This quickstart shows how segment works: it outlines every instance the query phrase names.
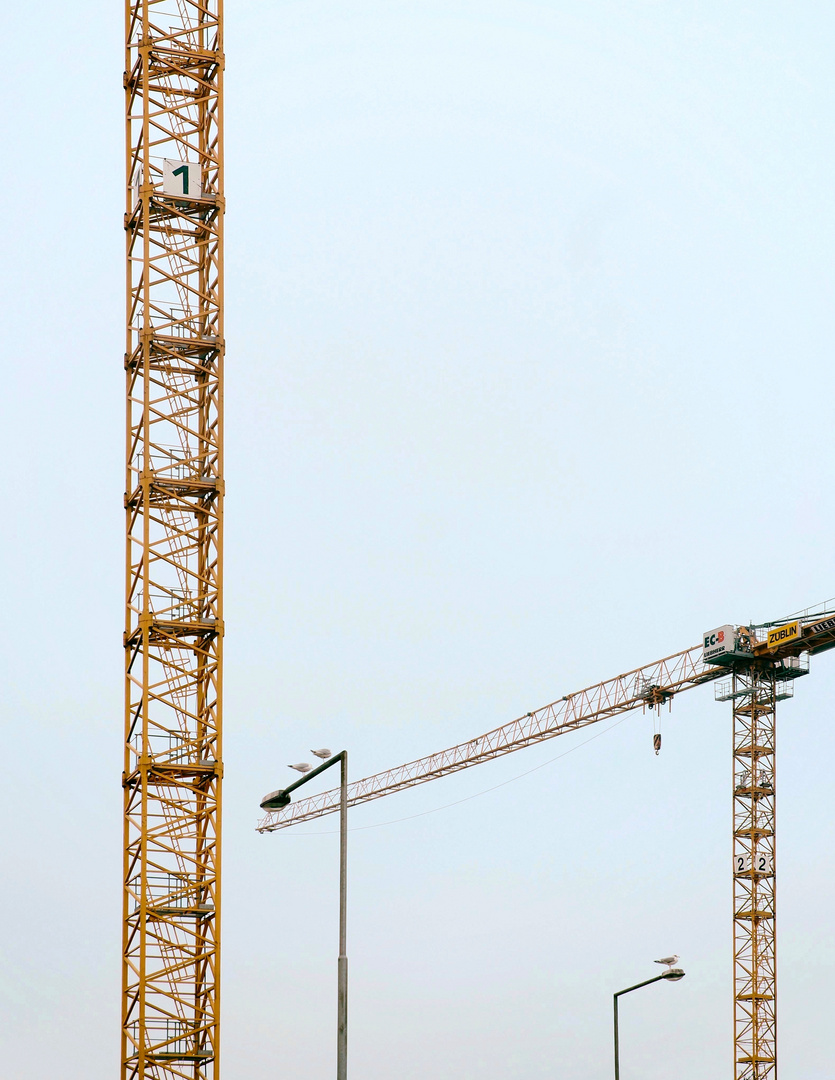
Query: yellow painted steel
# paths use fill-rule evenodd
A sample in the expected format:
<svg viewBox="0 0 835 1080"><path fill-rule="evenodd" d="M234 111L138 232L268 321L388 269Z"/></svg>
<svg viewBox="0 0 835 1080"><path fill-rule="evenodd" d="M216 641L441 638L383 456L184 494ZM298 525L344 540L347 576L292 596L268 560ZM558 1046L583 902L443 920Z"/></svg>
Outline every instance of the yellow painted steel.
<svg viewBox="0 0 835 1080"><path fill-rule="evenodd" d="M777 1067L776 905L775 764L776 708L778 684L773 664L734 670L732 686L734 782L733 803L734 909L734 1080L775 1080Z"/></svg>
<svg viewBox="0 0 835 1080"><path fill-rule="evenodd" d="M128 0L126 7L126 356L126 552L122 1078L218 1080L222 655L223 305L222 10L220 0Z"/></svg>

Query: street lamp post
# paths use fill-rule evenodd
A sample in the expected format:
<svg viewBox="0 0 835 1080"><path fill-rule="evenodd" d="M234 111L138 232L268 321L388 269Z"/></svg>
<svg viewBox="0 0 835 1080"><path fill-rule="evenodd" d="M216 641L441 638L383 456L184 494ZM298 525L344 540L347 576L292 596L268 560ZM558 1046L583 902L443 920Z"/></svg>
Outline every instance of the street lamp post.
<svg viewBox="0 0 835 1080"><path fill-rule="evenodd" d="M339 756L341 763L340 774L340 887L339 920L338 995L337 1055L337 1080L347 1080L347 1023L348 977L346 943L347 903L347 752L343 751Z"/></svg>
<svg viewBox="0 0 835 1080"><path fill-rule="evenodd" d="M291 802L290 794L338 762L340 766L340 884L339 909L338 1001L337 1042L337 1080L347 1080L347 1021L348 977L346 944L347 912L347 750L331 757L321 765L305 773L303 777L287 787L270 793L263 798L260 805L263 810L276 810L287 806Z"/></svg>
<svg viewBox="0 0 835 1080"><path fill-rule="evenodd" d="M659 975L613 994L614 1014L614 1070L615 1080L619 1080L619 1037L618 1014L618 997L643 987L662 980L674 982L678 981L684 977L685 973L681 968L671 968Z"/></svg>

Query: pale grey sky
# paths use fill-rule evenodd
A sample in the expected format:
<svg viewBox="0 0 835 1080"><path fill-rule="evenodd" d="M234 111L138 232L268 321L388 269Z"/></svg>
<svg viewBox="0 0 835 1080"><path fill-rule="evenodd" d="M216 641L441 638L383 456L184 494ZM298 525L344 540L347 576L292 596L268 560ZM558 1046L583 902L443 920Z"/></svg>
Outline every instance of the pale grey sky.
<svg viewBox="0 0 835 1080"><path fill-rule="evenodd" d="M227 476L223 1074L226 1080L332 1076L335 1042L336 850L332 818L291 835L257 836L258 802L312 746L348 747L355 777L466 739L587 684L694 644L709 626L777 617L835 594L832 414L835 11L829 3L420 1L232 2L227 5ZM0 889L0 1061L14 1080L105 1080L117 1072L120 938L123 355L121 6L43 3L6 12L1 123L7 181L2 236L4 521L2 555L3 874ZM611 992L654 973L653 958L677 951L689 972L682 984L652 986L623 1002L623 1080L709 1080L731 1074L730 713L706 688L681 697L663 721L663 753L651 753L652 719L638 715L528 777L450 809L371 829L478 793L569 750L592 730L355 811L350 849L351 1072L358 1080L602 1080L611 1074ZM822 656L779 715L780 1080L835 1080L827 1041L835 944L829 911L835 880L831 805L835 657Z"/></svg>

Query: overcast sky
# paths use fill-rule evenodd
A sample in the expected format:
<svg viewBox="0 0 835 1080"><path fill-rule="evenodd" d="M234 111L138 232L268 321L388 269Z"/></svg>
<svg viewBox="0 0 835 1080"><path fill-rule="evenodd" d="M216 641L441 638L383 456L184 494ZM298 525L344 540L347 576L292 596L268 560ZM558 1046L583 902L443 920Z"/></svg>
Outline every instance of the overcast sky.
<svg viewBox="0 0 835 1080"><path fill-rule="evenodd" d="M777 618L835 594L833 481L834 7L828 2L425 0L231 1L227 13L227 460L223 1080L332 1077L335 1058L337 855L334 818L270 837L254 833L260 796L288 781L310 747L348 748L354 778L448 746L601 679L695 644L708 627ZM0 883L0 1072L17 1080L111 1080L119 1065L123 538L123 30L120 4L40 2L5 12L0 121L6 182L0 228L3 492L2 573L3 867ZM681 696L662 720L663 752L653 755L649 714L569 736L351 812L350 1063L354 1080L601 1080L611 1075L611 993L654 974L653 958L680 952L687 979L649 987L622 1002L622 1080L711 1080L732 1075L730 710L707 687ZM831 1080L833 842L834 654L819 658L779 714L778 819L781 1080Z"/></svg>

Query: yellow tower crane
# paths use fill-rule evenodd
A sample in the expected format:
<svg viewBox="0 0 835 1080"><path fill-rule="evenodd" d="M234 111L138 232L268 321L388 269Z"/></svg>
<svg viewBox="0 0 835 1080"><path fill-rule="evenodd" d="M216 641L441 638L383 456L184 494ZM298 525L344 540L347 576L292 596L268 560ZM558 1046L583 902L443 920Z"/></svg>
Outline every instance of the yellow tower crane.
<svg viewBox="0 0 835 1080"><path fill-rule="evenodd" d="M126 101L126 549L122 1078L217 1080L221 777L222 513L223 290L222 0L126 0L126 52L124 82Z"/></svg>
<svg viewBox="0 0 835 1080"><path fill-rule="evenodd" d="M660 708L678 693L714 681L716 700L732 702L733 717L734 1045L734 1080L776 1080L777 1066L775 775L776 703L792 695L794 680L809 672L809 656L835 647L835 612L826 604L790 619L757 626L724 626L704 634L702 644L569 695L485 734L429 756L355 782L348 787L348 806L360 804L464 769L637 708ZM271 832L338 811L340 791L336 788L268 813L257 827L261 833Z"/></svg>

